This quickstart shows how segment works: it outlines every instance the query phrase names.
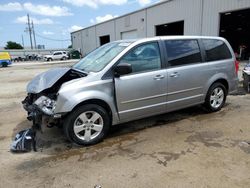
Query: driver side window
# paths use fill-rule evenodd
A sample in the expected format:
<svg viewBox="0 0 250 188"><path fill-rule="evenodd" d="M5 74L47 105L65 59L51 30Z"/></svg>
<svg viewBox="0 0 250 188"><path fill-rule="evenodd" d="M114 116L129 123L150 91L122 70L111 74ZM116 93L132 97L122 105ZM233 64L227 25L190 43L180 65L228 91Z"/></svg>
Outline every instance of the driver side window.
<svg viewBox="0 0 250 188"><path fill-rule="evenodd" d="M156 70L161 69L161 63L159 47L157 42L151 42L153 43L149 43L141 45L133 49L124 56L121 59L119 63L126 63L131 64L132 68L132 73L146 72Z"/></svg>

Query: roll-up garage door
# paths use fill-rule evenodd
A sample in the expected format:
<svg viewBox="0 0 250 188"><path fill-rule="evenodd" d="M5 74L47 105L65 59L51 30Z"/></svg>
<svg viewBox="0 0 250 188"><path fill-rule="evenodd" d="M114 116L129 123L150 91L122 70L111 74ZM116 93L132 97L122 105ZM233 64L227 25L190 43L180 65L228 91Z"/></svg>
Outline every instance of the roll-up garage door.
<svg viewBox="0 0 250 188"><path fill-rule="evenodd" d="M137 31L135 30L131 30L133 31L122 32L121 34L121 38L124 39L134 39L138 38L137 33Z"/></svg>

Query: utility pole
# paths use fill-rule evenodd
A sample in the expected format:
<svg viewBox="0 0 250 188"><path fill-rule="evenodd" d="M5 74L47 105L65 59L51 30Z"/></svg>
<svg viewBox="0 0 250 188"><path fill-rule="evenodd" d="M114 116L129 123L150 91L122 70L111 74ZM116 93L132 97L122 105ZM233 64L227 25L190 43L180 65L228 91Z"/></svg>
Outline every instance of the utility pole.
<svg viewBox="0 0 250 188"><path fill-rule="evenodd" d="M23 55L25 58L25 50L24 43L23 34L21 35L22 41L22 45L24 50L23 51Z"/></svg>
<svg viewBox="0 0 250 188"><path fill-rule="evenodd" d="M33 21L32 19L32 28L34 41L34 48L36 49L37 48L36 43L35 31Z"/></svg>
<svg viewBox="0 0 250 188"><path fill-rule="evenodd" d="M23 34L21 35L22 43L23 49L24 47L24 43Z"/></svg>
<svg viewBox="0 0 250 188"><path fill-rule="evenodd" d="M31 48L32 49L33 49L32 38L32 30L30 25L30 21L29 14L27 14L28 22L28 30L30 38Z"/></svg>

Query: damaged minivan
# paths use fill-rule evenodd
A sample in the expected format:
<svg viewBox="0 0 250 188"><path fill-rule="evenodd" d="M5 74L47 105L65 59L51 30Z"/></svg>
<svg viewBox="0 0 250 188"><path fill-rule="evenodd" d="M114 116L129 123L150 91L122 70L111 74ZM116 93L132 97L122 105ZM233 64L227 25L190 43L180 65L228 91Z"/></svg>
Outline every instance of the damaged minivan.
<svg viewBox="0 0 250 188"><path fill-rule="evenodd" d="M143 39L117 41L109 43L96 49L70 68L56 68L43 73L35 77L27 86L27 96L23 102L24 109L28 112L28 119L33 121L33 125L40 126L45 126L62 125L66 136L69 140L81 145L90 145L100 142L107 134L110 126L154 115L165 113L196 105L203 104L206 109L211 112L219 111L223 106L229 93L236 91L238 78L235 63L235 57L232 49L229 44L225 39L217 37L172 36L170 37L159 37Z"/></svg>

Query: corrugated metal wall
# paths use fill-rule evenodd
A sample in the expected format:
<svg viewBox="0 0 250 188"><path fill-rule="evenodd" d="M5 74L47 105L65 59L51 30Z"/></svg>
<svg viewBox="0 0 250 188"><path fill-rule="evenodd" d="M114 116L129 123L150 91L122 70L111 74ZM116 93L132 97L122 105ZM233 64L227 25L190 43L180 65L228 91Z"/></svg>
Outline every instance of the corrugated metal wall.
<svg viewBox="0 0 250 188"><path fill-rule="evenodd" d="M218 36L219 34L220 17L220 13L224 13L230 11L238 10L248 8L250 8L250 0L203 0L204 2L203 14L202 19L202 35L214 36Z"/></svg>
<svg viewBox="0 0 250 188"><path fill-rule="evenodd" d="M201 0L173 0L157 6L147 9L147 36L150 37L155 36L155 26L158 25L169 23L171 23L184 20L184 34L187 35L199 35L200 30L200 14Z"/></svg>
<svg viewBox="0 0 250 188"><path fill-rule="evenodd" d="M106 22L92 26L88 28L72 33L72 38L73 48L77 49L81 49L82 54L84 55L88 53L99 46L100 46L100 36L110 35L110 40L112 41L121 39L121 32L136 31L138 38L151 37L155 36L155 26L184 20L184 35L201 35L218 36L219 30L220 13L247 8L250 8L250 0L169 0L145 9L140 10L124 16L122 16Z"/></svg>
<svg viewBox="0 0 250 188"><path fill-rule="evenodd" d="M118 18L115 20L116 26L116 40L120 40L121 38L121 33L123 32L132 31L136 30L138 38L145 38L146 36L146 11L144 10L137 12Z"/></svg>
<svg viewBox="0 0 250 188"><path fill-rule="evenodd" d="M111 41L115 41L116 40L115 35L115 20L110 20L112 21L107 22L97 25L96 26L96 37L97 45L100 46L100 38L101 36L110 35L110 39Z"/></svg>

